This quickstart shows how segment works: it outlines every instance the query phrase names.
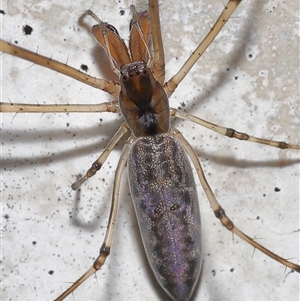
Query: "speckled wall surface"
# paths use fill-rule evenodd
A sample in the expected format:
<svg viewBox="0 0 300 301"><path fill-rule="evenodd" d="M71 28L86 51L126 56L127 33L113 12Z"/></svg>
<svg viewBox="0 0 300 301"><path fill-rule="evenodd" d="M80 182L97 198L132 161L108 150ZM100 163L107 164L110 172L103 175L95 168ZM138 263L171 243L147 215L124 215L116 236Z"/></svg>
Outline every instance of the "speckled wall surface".
<svg viewBox="0 0 300 301"><path fill-rule="evenodd" d="M70 184L90 166L118 128L120 118L115 114L17 114L1 115L3 172L2 199L3 275L3 300L53 300L73 281L89 268L101 245L108 217L114 171L122 147L122 143L112 153L101 171L83 187L80 202L76 204ZM179 107L206 120L260 137L299 144L299 9L297 1L266 1L244 0L219 36L170 99L171 107ZM284 257L298 259L299 250L299 152L282 150L228 139L188 122L176 120L174 124L190 142L198 154L209 182L219 201L236 224L250 236L259 238L259 242ZM105 55L85 29L78 26L77 20L86 9L91 9L103 20L114 24L124 39L128 38L129 6L133 1L63 1L15 1L2 3L2 38L7 41L17 41L18 45L68 64L76 68L86 65L90 75L108 78L113 76L105 59ZM253 254L253 248L236 237L232 242L232 236L214 216L197 179L203 227L204 263L201 281L193 300L291 300L299 300L299 276L257 251ZM125 172L122 188L116 231L111 254L102 270L97 273L97 280L91 278L75 292L75 300L166 300L166 296L156 283L144 255L129 194ZM113 97L51 71L8 55L2 55L2 101L33 103L100 103ZM188 1L160 1L161 18L166 57L167 79L176 72L216 20L223 7L222 0ZM22 29L26 24L34 30L26 36ZM146 1L138 1L136 5L142 10L147 8Z"/></svg>

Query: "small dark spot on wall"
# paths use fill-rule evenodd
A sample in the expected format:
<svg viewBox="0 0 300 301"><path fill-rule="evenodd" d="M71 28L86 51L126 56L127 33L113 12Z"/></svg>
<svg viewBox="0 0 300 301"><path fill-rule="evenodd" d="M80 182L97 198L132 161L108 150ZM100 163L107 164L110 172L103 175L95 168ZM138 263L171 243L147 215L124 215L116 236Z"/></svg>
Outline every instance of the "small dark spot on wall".
<svg viewBox="0 0 300 301"><path fill-rule="evenodd" d="M251 59L253 58L253 55L252 54L248 54L248 58Z"/></svg>
<svg viewBox="0 0 300 301"><path fill-rule="evenodd" d="M33 241L32 244L35 245L38 243L35 241Z"/></svg>
<svg viewBox="0 0 300 301"><path fill-rule="evenodd" d="M275 187L274 191L276 192L280 192L282 190L280 188L276 187Z"/></svg>
<svg viewBox="0 0 300 301"><path fill-rule="evenodd" d="M234 272L234 268L232 268L231 267L230 272Z"/></svg>
<svg viewBox="0 0 300 301"><path fill-rule="evenodd" d="M125 13L125 11L124 10L120 10L120 12L119 12L122 17Z"/></svg>
<svg viewBox="0 0 300 301"><path fill-rule="evenodd" d="M88 72L88 70L89 70L87 65L83 64L81 64L80 69L84 71L84 72Z"/></svg>
<svg viewBox="0 0 300 301"><path fill-rule="evenodd" d="M48 275L53 275L55 273L53 272L55 271L51 270L47 272L50 274Z"/></svg>
<svg viewBox="0 0 300 301"><path fill-rule="evenodd" d="M5 14L4 10L0 10L0 14L6 15Z"/></svg>
<svg viewBox="0 0 300 301"><path fill-rule="evenodd" d="M27 25L23 26L23 30L22 28L24 34L27 35L31 35L31 34L33 30L33 28L31 26Z"/></svg>
<svg viewBox="0 0 300 301"><path fill-rule="evenodd" d="M214 270L212 270L212 275L215 276L216 275L216 271Z"/></svg>
<svg viewBox="0 0 300 301"><path fill-rule="evenodd" d="M5 214L4 217L5 219L9 219L9 215L7 214Z"/></svg>

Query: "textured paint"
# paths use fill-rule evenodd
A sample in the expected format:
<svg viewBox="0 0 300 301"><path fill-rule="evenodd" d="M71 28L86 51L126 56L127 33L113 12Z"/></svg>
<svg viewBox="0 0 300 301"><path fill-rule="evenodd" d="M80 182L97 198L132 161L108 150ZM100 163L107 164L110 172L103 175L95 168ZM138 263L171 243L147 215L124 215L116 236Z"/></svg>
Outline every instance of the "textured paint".
<svg viewBox="0 0 300 301"><path fill-rule="evenodd" d="M144 246L147 254L148 260L159 283L172 298L177 301L186 301L190 299L200 274L201 262L200 212L192 169L187 157L181 145L170 134L161 134L155 136L140 138L133 143L130 153L128 163L130 189Z"/></svg>
<svg viewBox="0 0 300 301"><path fill-rule="evenodd" d="M3 181L3 300L52 300L87 267L88 258L97 254L106 225L114 172L119 156L118 149L112 153L101 174L88 181L82 192L82 202L76 207L75 198L69 186L97 157L114 133L120 122L114 114L92 114L8 115L2 115ZM186 111L210 121L264 137L299 143L299 93L298 54L299 5L297 1L282 2L252 0L243 2L236 14L225 27L220 36L170 99L171 106L177 107L184 102ZM297 228L299 217L299 166L295 164L284 165L287 160L297 160L299 154L227 139L187 122L176 120L176 125L199 154L210 184L228 213L249 235L262 238L272 250L289 257L296 257L299 243ZM114 24L124 38L128 37L129 5L138 1L116 1L35 1L38 5L22 0L3 1L4 14L1 31L6 41L17 40L20 46L56 59L79 69L82 63L87 64L91 75L106 77L109 66L103 67L103 57L96 55L95 41L88 32L77 26L78 17L87 9L92 8L97 15ZM273 301L285 300L298 301L299 291L299 277L292 273L284 273L284 268L260 254L244 243L232 239L231 233L222 228L205 200L201 205L204 260L202 274L206 279L200 283L193 301L208 300L269 300L271 288ZM94 301L105 300L119 301L128 300L154 301L167 299L149 277L148 265L143 256L134 215L126 185L124 185L111 258L98 275L97 280L91 279L69 299ZM37 103L91 103L111 100L110 96L56 73L8 55L2 55L3 67L3 101ZM167 80L177 71L212 25L223 6L223 1L192 0L184 2L176 0L171 2L161 1L160 5L166 58ZM252 60L248 60L248 45L257 45L261 52ZM23 36L22 27L26 23L34 28L32 36ZM232 44L232 52L226 54L222 45ZM260 70L268 70L268 77L261 77ZM146 9L146 1L139 1L141 10ZM178 30L181 23L186 27L186 31ZM260 85L266 78L269 86ZM274 192L274 187L282 188L280 192ZM121 8L126 12L120 16ZM74 217L72 210L79 213Z"/></svg>

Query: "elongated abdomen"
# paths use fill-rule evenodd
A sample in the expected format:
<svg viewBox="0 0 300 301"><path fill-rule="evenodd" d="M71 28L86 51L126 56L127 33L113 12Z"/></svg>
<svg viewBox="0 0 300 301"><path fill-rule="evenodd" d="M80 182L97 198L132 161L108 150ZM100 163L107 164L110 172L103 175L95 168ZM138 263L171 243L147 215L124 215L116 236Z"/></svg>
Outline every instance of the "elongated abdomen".
<svg viewBox="0 0 300 301"><path fill-rule="evenodd" d="M167 293L176 301L186 301L190 299L200 274L202 261L201 256L200 221L200 215L197 194L193 175L190 163L181 145L169 134L162 134L154 136L138 138L133 144L130 152L128 161L129 181L130 189L144 246L149 262L158 281Z"/></svg>

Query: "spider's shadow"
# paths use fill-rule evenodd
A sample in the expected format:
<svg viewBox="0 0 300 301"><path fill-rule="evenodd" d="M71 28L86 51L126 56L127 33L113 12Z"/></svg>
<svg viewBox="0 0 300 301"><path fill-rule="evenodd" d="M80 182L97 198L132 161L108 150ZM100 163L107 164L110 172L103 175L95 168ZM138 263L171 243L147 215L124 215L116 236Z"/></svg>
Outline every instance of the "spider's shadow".
<svg viewBox="0 0 300 301"><path fill-rule="evenodd" d="M242 42L239 37L239 46L235 48L233 52L225 58L226 62L225 64L229 66L230 70L234 70L238 67L245 56L245 51L248 44L249 38L251 34L253 23L252 16L258 11L262 11L264 3L261 1L257 1L248 9L250 10L246 18L249 20L244 23L248 24L239 30L239 36L242 37ZM210 87L208 93L211 95L215 94L222 90L225 84L230 81L230 82L235 83L229 71L225 76L218 76L214 75L218 80L214 82L214 85ZM195 102L190 101L185 104L184 111L188 113L192 114L194 110L206 104L209 100L206 93L203 93L197 97L197 101ZM176 125L178 124L178 119L176 119L173 124ZM217 47L219 46L213 44L208 47ZM196 63L201 65L201 61ZM205 58L200 58L200 61L202 60ZM193 69L189 72L193 73ZM178 88L180 90L180 84Z"/></svg>

